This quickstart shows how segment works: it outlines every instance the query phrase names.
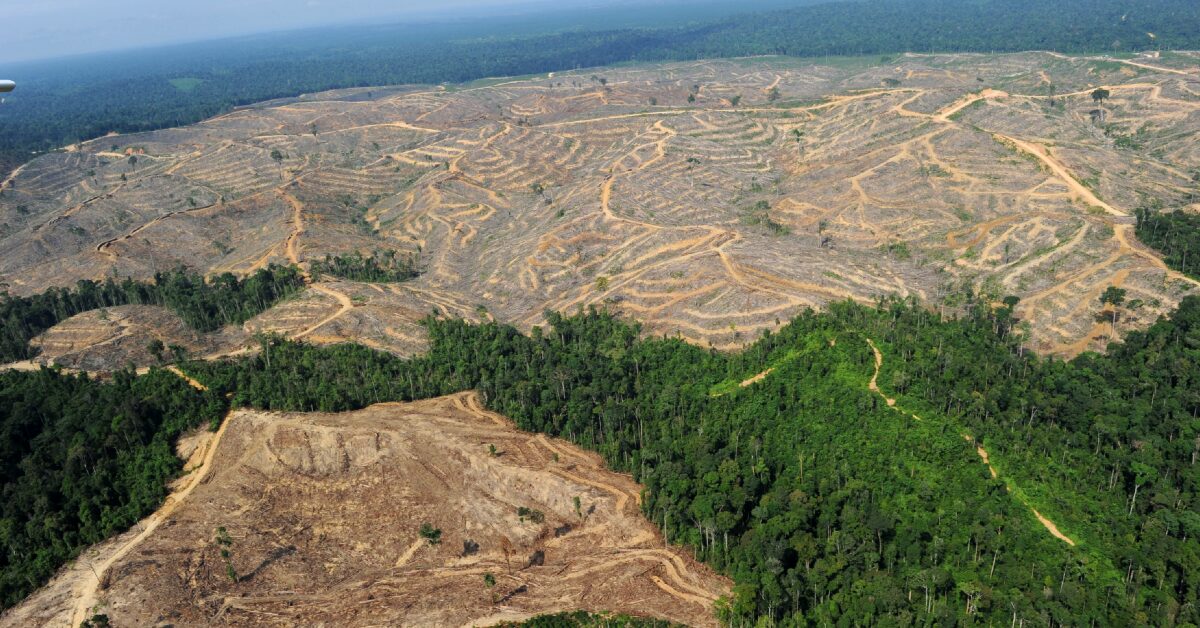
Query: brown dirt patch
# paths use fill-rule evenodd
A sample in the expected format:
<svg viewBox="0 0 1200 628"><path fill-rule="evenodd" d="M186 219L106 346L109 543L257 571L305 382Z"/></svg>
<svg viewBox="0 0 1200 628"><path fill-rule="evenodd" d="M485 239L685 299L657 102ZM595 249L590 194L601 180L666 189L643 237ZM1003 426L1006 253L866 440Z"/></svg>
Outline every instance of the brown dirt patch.
<svg viewBox="0 0 1200 628"><path fill-rule="evenodd" d="M346 414L281 414L241 411L233 414L215 451L212 470L151 534L145 536L102 573L97 600L116 625L151 625L165 621L177 625L460 625L574 609L607 610L660 617L692 625L715 625L711 602L729 592L730 583L677 549L666 547L656 529L638 513L640 487L626 476L607 471L598 457L566 442L519 432L503 417L484 411L473 392L410 404L385 404ZM57 581L25 602L0 624L39 623L75 600ZM222 525L232 537L231 562L240 580L229 579L214 534ZM442 530L441 544L431 545L417 534L425 521ZM518 507L541 511L544 522L519 521ZM498 583L491 592L484 588L483 573L493 573ZM478 551L463 553L467 540L478 545ZM583 517L575 513L574 498L580 497Z"/></svg>

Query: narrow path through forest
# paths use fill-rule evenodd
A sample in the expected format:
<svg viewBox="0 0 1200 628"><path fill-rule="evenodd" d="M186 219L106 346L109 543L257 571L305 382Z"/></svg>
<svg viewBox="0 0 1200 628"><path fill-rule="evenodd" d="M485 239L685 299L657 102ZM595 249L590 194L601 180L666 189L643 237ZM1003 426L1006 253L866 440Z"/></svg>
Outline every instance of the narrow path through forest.
<svg viewBox="0 0 1200 628"><path fill-rule="evenodd" d="M868 387L871 391L879 395L886 403L890 407L900 412L906 412L896 405L896 400L886 396L878 386L877 380L883 364L884 358L883 354L878 348L871 338L864 338L874 354L874 372L869 382ZM1060 531L1055 524L1022 499L1017 499L1030 510L1038 521L1048 530L1050 534L1071 546L1076 546L1075 542ZM988 468L993 478L998 478L999 474L995 468L990 462L989 455L985 448L979 444L968 434L963 434L965 439L976 444L977 452L982 461ZM923 420L918 415L909 413L911 417L919 421Z"/></svg>

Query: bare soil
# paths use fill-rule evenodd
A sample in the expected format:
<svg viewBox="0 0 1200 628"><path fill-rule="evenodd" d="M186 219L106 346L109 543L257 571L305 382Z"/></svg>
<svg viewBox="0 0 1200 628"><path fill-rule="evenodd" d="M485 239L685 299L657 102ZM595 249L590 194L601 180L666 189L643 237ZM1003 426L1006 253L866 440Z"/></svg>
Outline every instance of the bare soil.
<svg viewBox="0 0 1200 628"><path fill-rule="evenodd" d="M244 108L191 127L109 138L37 159L15 173L0 196L0 278L19 294L115 274L141 277L182 263L209 272L245 273L272 262L302 264L328 254L384 248L419 253L426 273L410 284L379 286L338 282L261 317L262 325L319 342L356 341L404 355L425 349L417 321L429 314L476 317L480 305L495 319L525 328L544 323L543 312L601 304L645 321L647 330L731 350L801 310L848 298L869 303L884 294L912 295L949 310L964 283L1023 298L1017 314L1029 324L1028 344L1039 351L1067 355L1103 347L1111 333L1096 325L1099 291L1119 283L1140 306L1124 312L1117 332L1144 327L1198 287L1170 270L1132 236L1132 211L1149 200L1192 210L1200 153L1191 139L1200 123L1200 92L1193 87L1200 66L1145 57L1121 61L1119 71L1101 59L1042 53L1005 55L906 55L890 63L826 66L785 58L708 61L591 70L457 87L333 92ZM1101 85L1112 95L1100 104L1090 94ZM141 155L135 169L121 156L131 149ZM269 158L274 149L287 155L280 166Z"/></svg>
<svg viewBox="0 0 1200 628"><path fill-rule="evenodd" d="M161 511L125 535L92 549L48 586L2 617L0 626L59 625L95 611L107 613L116 625L374 625L467 626L575 609L616 611L664 618L691 625L716 625L711 606L731 585L679 549L667 547L655 528L639 514L640 487L628 477L607 471L598 457L566 442L520 432L506 419L484 410L474 392L409 404L384 404L347 414L284 414L238 411L208 443L185 444L181 451L200 461ZM223 526L232 538L229 561L238 579L230 579L215 536ZM424 522L441 530L440 544L432 544L418 533ZM520 506L541 512L541 522L517 516ZM492 573L498 584L491 590L484 586L484 573Z"/></svg>

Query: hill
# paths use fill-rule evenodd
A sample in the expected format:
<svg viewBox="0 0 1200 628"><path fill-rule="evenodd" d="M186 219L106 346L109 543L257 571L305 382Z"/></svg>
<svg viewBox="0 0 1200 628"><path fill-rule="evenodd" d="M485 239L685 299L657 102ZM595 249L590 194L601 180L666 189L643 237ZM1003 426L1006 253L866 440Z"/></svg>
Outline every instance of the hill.
<svg viewBox="0 0 1200 628"><path fill-rule="evenodd" d="M729 584L679 550L666 547L658 531L638 513L639 487L624 476L604 470L599 458L568 443L515 431L507 420L483 410L475 396L467 394L410 404L387 404L338 415L287 415L241 411L227 418L224 427L200 446L170 503L179 506L144 522L149 534L128 533L92 550L46 588L0 619L0 625L50 624L61 618L76 626L98 600L114 626L156 623L254 625L265 615L284 623L355 625L480 625L567 610L624 611L696 626L713 625L711 602L728 591ZM421 536L422 524L434 526L441 534ZM484 573L494 575L494 587L485 586ZM230 541L223 545L218 530L225 530ZM518 506L536 515L519 516Z"/></svg>

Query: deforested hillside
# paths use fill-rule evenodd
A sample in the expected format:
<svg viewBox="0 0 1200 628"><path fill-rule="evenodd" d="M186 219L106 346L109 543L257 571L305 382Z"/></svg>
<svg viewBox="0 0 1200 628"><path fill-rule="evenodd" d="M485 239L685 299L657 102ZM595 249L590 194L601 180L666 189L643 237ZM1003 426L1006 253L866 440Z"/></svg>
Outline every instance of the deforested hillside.
<svg viewBox="0 0 1200 628"><path fill-rule="evenodd" d="M645 321L648 330L726 349L741 346L804 308L847 298L868 303L883 295L916 296L946 312L961 307L964 287L974 286L995 298L1016 294L1028 347L1069 356L1152 322L1197 287L1133 235L1137 210L1194 212L1200 160L1191 137L1200 121L1199 58L1185 52L1117 59L1030 52L1011 55L909 55L818 63L782 58L647 65L485 81L464 86L347 90L257 105L182 129L103 138L31 161L6 181L0 199L0 279L22 296L81 279L144 277L184 265L205 273L247 274L272 264L326 265L329 255L404 261L403 281L378 281L383 275L318 273L316 288L247 323L247 330L278 330L321 341L352 340L404 354L425 345L417 321L430 312L502 320L526 329L543 321L543 313L600 303ZM1127 291L1119 305L1100 299L1109 286Z"/></svg>
<svg viewBox="0 0 1200 628"><path fill-rule="evenodd" d="M218 433L206 435L167 507L142 523L151 534L127 534L91 549L49 585L0 619L0 626L78 624L100 611L115 626L151 625L165 620L178 625L257 625L264 621L301 625L486 625L568 610L621 611L696 626L715 625L712 602L729 592L729 582L676 548L666 546L659 532L639 513L640 487L627 477L606 470L598 457L563 441L518 431L504 417L483 410L476 395L467 393L409 404L380 404L355 413L325 414L232 413Z"/></svg>

